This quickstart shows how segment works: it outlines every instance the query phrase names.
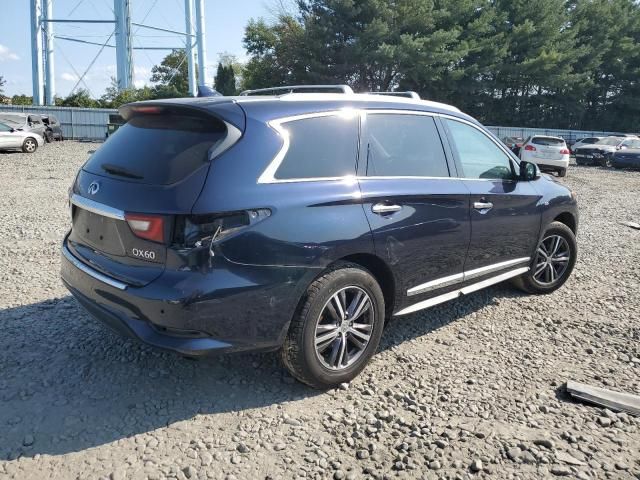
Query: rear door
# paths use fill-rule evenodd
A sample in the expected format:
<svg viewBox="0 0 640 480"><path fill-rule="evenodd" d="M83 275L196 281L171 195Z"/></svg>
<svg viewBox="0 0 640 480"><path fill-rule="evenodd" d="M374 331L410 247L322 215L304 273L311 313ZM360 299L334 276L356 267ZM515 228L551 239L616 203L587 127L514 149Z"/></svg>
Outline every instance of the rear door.
<svg viewBox="0 0 640 480"><path fill-rule="evenodd" d="M456 159L456 164L462 180L471 193L471 240L465 264L465 279L469 280L487 275L494 275L498 272L528 265L538 240L541 219L541 215L538 203L541 197L536 191L531 182L519 181L516 175L515 163L499 143L492 138L480 128L468 122L451 118L442 119Z"/></svg>
<svg viewBox="0 0 640 480"><path fill-rule="evenodd" d="M84 165L75 182L71 199L73 225L66 245L77 258L108 275L133 285L145 285L163 272L166 259L167 247L171 241L175 215L189 214L205 182L211 161L240 137L240 129L208 113L172 108L147 109L143 112L136 114L101 146Z"/></svg>
<svg viewBox="0 0 640 480"><path fill-rule="evenodd" d="M392 266L396 279L397 290L405 299L404 305L414 304L421 300L447 291L462 280L464 262L470 238L469 211L469 191L448 162L438 129L437 118L420 112L394 111L380 112L368 111L365 119L358 174L361 188L363 207L373 233L376 253Z"/></svg>

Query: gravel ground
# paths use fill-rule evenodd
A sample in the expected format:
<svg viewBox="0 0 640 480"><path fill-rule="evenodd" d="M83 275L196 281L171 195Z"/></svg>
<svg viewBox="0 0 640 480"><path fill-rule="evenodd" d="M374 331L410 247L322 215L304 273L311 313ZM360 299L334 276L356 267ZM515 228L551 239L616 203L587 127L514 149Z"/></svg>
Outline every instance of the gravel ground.
<svg viewBox="0 0 640 480"><path fill-rule="evenodd" d="M194 361L154 350L117 336L90 318L66 292L58 278L60 242L69 224L65 195L76 171L96 144L67 142L46 146L33 155L17 153L0 155L0 327L0 478L33 479L148 479L405 478L537 478L561 476L576 478L640 478L640 419L569 401L561 386L570 379L640 395L640 233L618 223L625 220L640 221L640 173L571 166L565 182L577 191L581 207L580 254L574 275L564 287L550 296L526 296L504 284L394 322L386 329L380 351L358 380L337 390L317 393L294 381L279 364L276 354L226 356Z"/></svg>

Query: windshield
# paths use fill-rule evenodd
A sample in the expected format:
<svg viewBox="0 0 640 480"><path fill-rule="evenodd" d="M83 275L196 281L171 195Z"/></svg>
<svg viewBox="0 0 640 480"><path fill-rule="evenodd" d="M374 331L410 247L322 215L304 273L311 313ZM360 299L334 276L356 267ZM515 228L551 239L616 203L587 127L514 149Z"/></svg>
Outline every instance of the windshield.
<svg viewBox="0 0 640 480"><path fill-rule="evenodd" d="M612 146L617 146L623 139L619 137L607 137L597 142L596 144Z"/></svg>
<svg viewBox="0 0 640 480"><path fill-rule="evenodd" d="M564 146L565 144L564 140L559 138L551 137L534 137L531 142L536 145L551 146Z"/></svg>
<svg viewBox="0 0 640 480"><path fill-rule="evenodd" d="M93 155L84 166L85 170L95 174L127 179L152 184L171 184L183 179L209 161L209 150L224 139L226 135L226 126L222 122L212 118L204 122L202 118L185 115L163 115L159 116L143 116L135 117L117 130Z"/></svg>

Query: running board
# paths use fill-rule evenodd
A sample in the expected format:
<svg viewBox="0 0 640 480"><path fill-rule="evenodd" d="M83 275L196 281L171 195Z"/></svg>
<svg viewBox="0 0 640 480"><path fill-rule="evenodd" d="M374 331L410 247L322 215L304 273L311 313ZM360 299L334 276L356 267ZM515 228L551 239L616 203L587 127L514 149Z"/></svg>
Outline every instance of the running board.
<svg viewBox="0 0 640 480"><path fill-rule="evenodd" d="M400 316L408 314L440 304L457 298L463 295L466 295L517 276L529 271L529 267L522 267L517 269L516 269L471 285L466 286L454 291L450 292L422 301L403 309L394 314L394 316Z"/></svg>

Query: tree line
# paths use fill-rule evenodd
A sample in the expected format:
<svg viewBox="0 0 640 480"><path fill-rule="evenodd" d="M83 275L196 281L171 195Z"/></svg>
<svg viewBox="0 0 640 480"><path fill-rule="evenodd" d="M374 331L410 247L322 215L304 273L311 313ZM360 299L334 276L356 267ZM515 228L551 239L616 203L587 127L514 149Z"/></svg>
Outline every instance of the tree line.
<svg viewBox="0 0 640 480"><path fill-rule="evenodd" d="M487 124L595 130L640 131L640 2L632 0L294 0L280 7L273 20L251 20L246 27L243 42L249 59L242 65L233 55L222 55L213 86L225 95L236 95L240 90L294 84L348 84L356 91L415 90L422 98L452 104ZM152 69L151 86L118 91L114 82L100 99L93 99L86 90L78 90L55 103L63 106L116 107L129 101L188 96L187 64L183 50L174 50ZM31 96L13 96L13 103L31 103Z"/></svg>
<svg viewBox="0 0 640 480"><path fill-rule="evenodd" d="M454 0L298 0L292 12L281 12L275 22L251 21L245 30L244 45L250 56L243 72L244 86L253 88L291 84L346 83L358 91L415 90L423 98L452 104L486 123L538 127L640 131L640 3L631 0Z"/></svg>

